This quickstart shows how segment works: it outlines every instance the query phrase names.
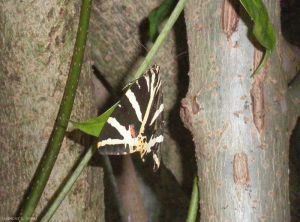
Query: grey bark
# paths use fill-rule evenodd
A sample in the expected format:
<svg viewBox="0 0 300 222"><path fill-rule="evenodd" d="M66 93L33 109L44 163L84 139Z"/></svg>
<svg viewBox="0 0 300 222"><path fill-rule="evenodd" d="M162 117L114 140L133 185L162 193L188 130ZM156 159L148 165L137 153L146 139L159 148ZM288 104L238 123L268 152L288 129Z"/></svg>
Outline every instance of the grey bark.
<svg viewBox="0 0 300 222"><path fill-rule="evenodd" d="M264 0L267 7L271 20L275 27L278 41L273 55L261 74L251 77L261 58L261 53L251 35L251 22L245 12L236 1L221 0L215 1L202 1L190 0L186 8L186 19L190 59L190 84L188 94L182 102L181 116L186 126L192 133L196 147L200 194L200 207L201 221L289 221L290 217L288 182L288 161L289 133L288 116L290 112L287 97L287 76L283 69L282 51L280 49L283 43L280 31L279 1Z"/></svg>
<svg viewBox="0 0 300 222"><path fill-rule="evenodd" d="M1 148L0 175L1 179L0 186L0 217L8 219L14 215L32 178L43 153L50 135L62 96L74 45L79 15L79 4L75 1L53 1L49 2L41 1L0 1L0 8L0 78L1 91L0 98L0 143ZM88 167L81 176L54 216L52 221L104 221L102 173L101 168ZM69 138L65 138L59 156L39 205L33 217L36 218L75 164L77 160L84 151L89 141L81 134L72 134ZM89 64L85 61L77 92L72 118L74 120L84 120L96 114L93 106Z"/></svg>

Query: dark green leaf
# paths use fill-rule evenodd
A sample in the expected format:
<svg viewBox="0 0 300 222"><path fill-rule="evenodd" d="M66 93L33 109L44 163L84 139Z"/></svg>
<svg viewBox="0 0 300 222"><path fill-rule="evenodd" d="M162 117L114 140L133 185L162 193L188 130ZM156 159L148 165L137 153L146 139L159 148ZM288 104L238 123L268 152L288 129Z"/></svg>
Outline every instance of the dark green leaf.
<svg viewBox="0 0 300 222"><path fill-rule="evenodd" d="M93 136L98 137L107 120L113 112L116 107L117 103L114 105L104 113L101 115L95 118L88 120L85 122L79 122L69 121L72 123L73 127L80 130L85 133Z"/></svg>
<svg viewBox="0 0 300 222"><path fill-rule="evenodd" d="M274 33L273 27L269 19L267 11L265 6L262 1L263 0L240 0L241 3L253 21L254 23L253 33L256 38L261 45L267 49L272 51L273 50L275 46L276 40L275 31Z"/></svg>
<svg viewBox="0 0 300 222"><path fill-rule="evenodd" d="M164 0L160 6L156 9L151 12L148 18L149 20L149 36L152 42L154 42L158 35L159 31L158 32L159 26L163 20L167 18L168 16L172 11L175 6L176 1L174 0Z"/></svg>
<svg viewBox="0 0 300 222"><path fill-rule="evenodd" d="M254 74L258 73L261 69L265 65L271 54L275 46L276 42L276 36L272 25L269 18L266 7L265 6L262 1L263 0L239 0L253 21L254 22L253 33L258 42L265 48L266 48L266 51L262 60L262 61L258 67L255 71Z"/></svg>

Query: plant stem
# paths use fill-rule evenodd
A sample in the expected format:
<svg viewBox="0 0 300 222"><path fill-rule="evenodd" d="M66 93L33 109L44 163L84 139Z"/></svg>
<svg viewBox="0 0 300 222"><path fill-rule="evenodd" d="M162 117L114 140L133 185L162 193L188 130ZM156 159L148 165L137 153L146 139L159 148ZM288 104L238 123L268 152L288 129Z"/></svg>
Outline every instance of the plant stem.
<svg viewBox="0 0 300 222"><path fill-rule="evenodd" d="M46 185L56 160L63 140L71 113L78 84L85 48L89 23L91 4L91 0L83 0L81 8L80 19L77 34L73 55L66 84L65 89L55 124L47 145L45 152L43 156L33 179L29 194L25 200L20 211L20 221L24 222L29 221L38 203Z"/></svg>
<svg viewBox="0 0 300 222"><path fill-rule="evenodd" d="M66 196L81 173L84 168L88 163L92 157L92 155L95 151L95 148L91 146L85 155L80 161L73 174L69 178L64 185L62 189L57 195L57 196L50 205L47 212L45 214L41 219L42 222L48 222L57 209L62 201ZM135 75L137 77L144 73L144 72L149 65L153 58L156 53L161 45L165 40L170 31L184 7L186 0L180 0L168 20L163 30L158 37L152 48L139 68Z"/></svg>
<svg viewBox="0 0 300 222"><path fill-rule="evenodd" d="M195 222L197 217L199 202L199 196L198 183L198 179L197 175L194 179L193 188L191 198L188 214L187 220L185 221L190 222Z"/></svg>
<svg viewBox="0 0 300 222"><path fill-rule="evenodd" d="M72 174L68 179L61 189L56 197L46 212L41 219L40 222L46 222L50 220L59 206L71 189L73 185L82 172L97 149L96 146L91 146L93 147L89 148Z"/></svg>
<svg viewBox="0 0 300 222"><path fill-rule="evenodd" d="M173 11L168 20L157 39L156 40L150 51L148 53L143 62L139 67L139 68L134 75L134 79L138 79L145 71L150 65L151 64L155 54L156 54L161 45L163 44L165 40L177 19L183 10L186 2L188 0L179 0L179 1Z"/></svg>

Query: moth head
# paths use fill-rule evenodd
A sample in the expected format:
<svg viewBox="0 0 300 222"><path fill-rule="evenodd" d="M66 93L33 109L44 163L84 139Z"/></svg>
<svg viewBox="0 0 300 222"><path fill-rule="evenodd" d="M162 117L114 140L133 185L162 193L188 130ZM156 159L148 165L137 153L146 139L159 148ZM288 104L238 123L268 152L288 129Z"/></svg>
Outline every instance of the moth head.
<svg viewBox="0 0 300 222"><path fill-rule="evenodd" d="M155 73L158 74L160 69L161 68L157 65L155 64L151 67L152 71L153 69Z"/></svg>

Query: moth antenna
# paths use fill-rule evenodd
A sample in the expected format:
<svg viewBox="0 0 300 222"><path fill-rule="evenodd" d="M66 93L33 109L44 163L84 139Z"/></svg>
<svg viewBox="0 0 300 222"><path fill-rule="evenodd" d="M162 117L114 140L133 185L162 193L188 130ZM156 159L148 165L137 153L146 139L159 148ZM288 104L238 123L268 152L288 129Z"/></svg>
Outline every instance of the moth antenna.
<svg viewBox="0 0 300 222"><path fill-rule="evenodd" d="M137 41L136 45L141 46L148 54L149 50L144 44L139 41ZM175 59L176 59L184 55L188 54L188 50L185 50L181 52L176 55L175 54Z"/></svg>
<svg viewBox="0 0 300 222"><path fill-rule="evenodd" d="M139 41L138 40L136 45L141 46L148 54L149 51L147 47Z"/></svg>
<svg viewBox="0 0 300 222"><path fill-rule="evenodd" d="M176 58L178 58L186 54L188 54L188 51L186 50L184 51L183 51L176 55Z"/></svg>

